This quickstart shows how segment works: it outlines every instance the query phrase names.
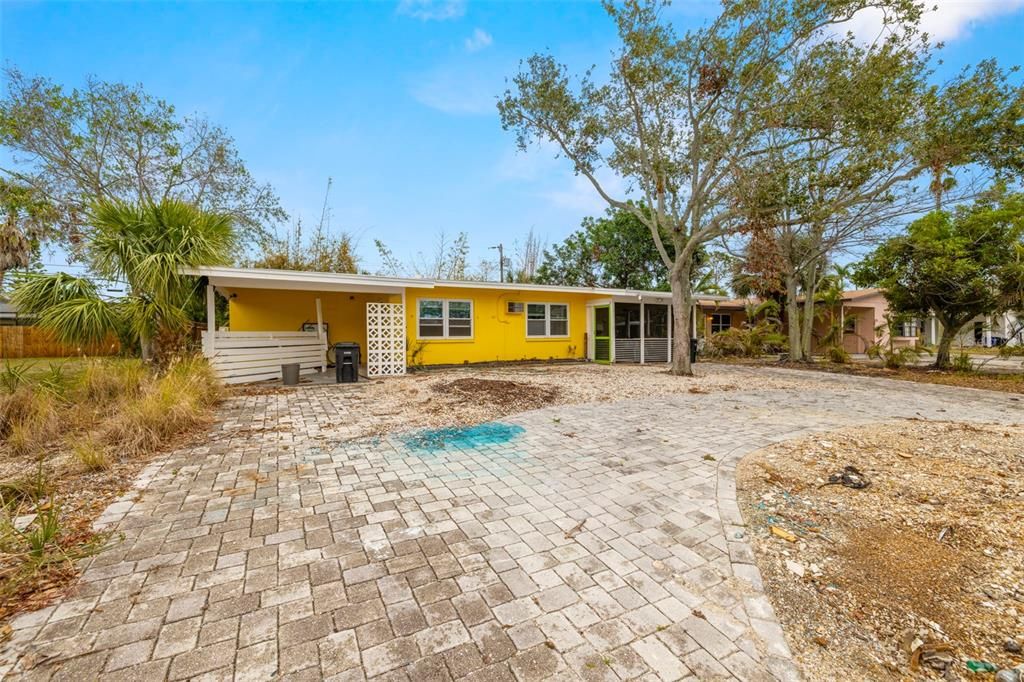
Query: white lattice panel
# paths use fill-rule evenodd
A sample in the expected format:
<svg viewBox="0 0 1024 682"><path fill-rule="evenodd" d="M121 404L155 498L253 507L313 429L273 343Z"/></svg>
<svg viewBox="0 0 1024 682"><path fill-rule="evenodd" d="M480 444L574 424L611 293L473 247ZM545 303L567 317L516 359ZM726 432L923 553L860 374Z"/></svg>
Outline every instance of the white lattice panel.
<svg viewBox="0 0 1024 682"><path fill-rule="evenodd" d="M367 302L367 350L366 363L368 376L391 376L404 375L406 371L405 312L403 303L389 303Z"/></svg>

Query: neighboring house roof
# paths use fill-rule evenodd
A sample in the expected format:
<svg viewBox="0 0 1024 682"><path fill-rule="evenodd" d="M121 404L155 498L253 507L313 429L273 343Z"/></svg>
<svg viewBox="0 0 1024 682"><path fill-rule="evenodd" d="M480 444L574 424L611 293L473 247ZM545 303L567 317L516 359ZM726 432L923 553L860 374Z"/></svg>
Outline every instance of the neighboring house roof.
<svg viewBox="0 0 1024 682"><path fill-rule="evenodd" d="M866 288L866 289L843 291L843 300L855 300L863 298L883 296L882 290L877 288Z"/></svg>
<svg viewBox="0 0 1024 682"><path fill-rule="evenodd" d="M763 300L759 298L733 299L713 298L709 296L699 295L699 306L726 309L742 309L749 305L759 305ZM875 297L883 297L882 289L872 288L867 289L849 290L843 292L841 301L852 301ZM803 300L802 296L797 299Z"/></svg>
<svg viewBox="0 0 1024 682"><path fill-rule="evenodd" d="M215 267L183 268L182 274L206 277L215 286L227 288L263 288L274 289L398 293L407 288L430 289L441 287L532 292L555 292L582 293L613 297L618 296L652 298L667 300L671 298L671 292L593 287L576 287L549 285L417 278L389 277L384 276L249 268ZM727 297L703 296L706 299L723 300Z"/></svg>
<svg viewBox="0 0 1024 682"><path fill-rule="evenodd" d="M756 299L729 299L724 297L720 298L712 298L703 294L698 297L698 304L702 307L707 307L723 309L742 309L751 304L756 304L760 301Z"/></svg>

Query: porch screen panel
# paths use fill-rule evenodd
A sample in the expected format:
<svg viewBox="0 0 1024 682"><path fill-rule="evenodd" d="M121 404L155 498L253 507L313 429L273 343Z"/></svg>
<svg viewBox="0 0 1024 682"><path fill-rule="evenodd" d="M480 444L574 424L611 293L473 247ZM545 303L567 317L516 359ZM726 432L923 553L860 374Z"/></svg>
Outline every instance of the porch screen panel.
<svg viewBox="0 0 1024 682"><path fill-rule="evenodd" d="M405 306L401 303L389 303L367 302L367 341L366 364L368 376L390 376L405 375L406 369Z"/></svg>
<svg viewBox="0 0 1024 682"><path fill-rule="evenodd" d="M660 304L646 304L644 308L644 362L668 362L669 356L668 330L669 326L669 306Z"/></svg>

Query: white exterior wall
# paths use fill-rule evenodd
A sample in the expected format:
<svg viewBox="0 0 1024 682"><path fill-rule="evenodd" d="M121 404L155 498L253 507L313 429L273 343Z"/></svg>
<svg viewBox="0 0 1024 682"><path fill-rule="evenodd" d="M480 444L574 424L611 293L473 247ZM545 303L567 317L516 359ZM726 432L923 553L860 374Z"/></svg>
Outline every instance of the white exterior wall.
<svg viewBox="0 0 1024 682"><path fill-rule="evenodd" d="M954 346L973 347L989 347L993 345L996 338L1003 339L1010 345L1021 345L1024 341L1021 334L1024 317L1019 317L1017 312L1009 312L1003 315L985 316L978 316L963 326L954 341ZM936 321L936 343L941 336L943 329L942 325ZM976 338L976 323L981 323L982 329L980 340Z"/></svg>

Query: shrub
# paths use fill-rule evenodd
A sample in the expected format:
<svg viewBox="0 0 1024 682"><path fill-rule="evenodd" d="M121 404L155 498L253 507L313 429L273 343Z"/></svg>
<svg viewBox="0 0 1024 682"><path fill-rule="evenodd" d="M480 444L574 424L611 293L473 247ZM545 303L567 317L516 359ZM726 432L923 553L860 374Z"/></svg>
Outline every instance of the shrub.
<svg viewBox="0 0 1024 682"><path fill-rule="evenodd" d="M896 347L890 343L878 343L868 348L866 353L869 358L881 360L885 368L892 369L898 369L905 366L918 357L922 352L919 348L912 346Z"/></svg>
<svg viewBox="0 0 1024 682"><path fill-rule="evenodd" d="M137 397L125 403L118 415L109 423L103 441L114 446L124 455L132 456L157 448L179 434L205 422L207 409L221 397L221 385L205 359L190 357L172 363L164 374L145 383Z"/></svg>
<svg viewBox="0 0 1024 682"><path fill-rule="evenodd" d="M716 333L709 337L704 347L704 353L710 357L757 357L772 352L777 352L785 347L786 339L775 324L767 320L762 320L754 324L746 324L741 327L734 327L725 331Z"/></svg>
<svg viewBox="0 0 1024 682"><path fill-rule="evenodd" d="M125 397L137 396L148 373L145 364L138 360L92 360L85 365L80 381L80 388L85 399L96 404L105 405Z"/></svg>
<svg viewBox="0 0 1024 682"><path fill-rule="evenodd" d="M30 363L12 364L9 360L5 362L4 368L0 373L0 387L2 387L8 392L14 392L21 386L28 383L29 379L29 371L34 363Z"/></svg>
<svg viewBox="0 0 1024 682"><path fill-rule="evenodd" d="M12 393L0 397L0 438L6 442L15 454L23 455L32 453L42 449L59 432L59 424L57 400L53 394L45 390L41 390L29 385L23 385Z"/></svg>
<svg viewBox="0 0 1024 682"><path fill-rule="evenodd" d="M845 349L840 346L833 345L826 348L826 356L830 362L837 364L849 364L851 360L850 354Z"/></svg>
<svg viewBox="0 0 1024 682"><path fill-rule="evenodd" d="M962 352L954 358L952 363L952 367L955 371L963 373L970 373L974 371L974 364L968 354L964 352Z"/></svg>
<svg viewBox="0 0 1024 682"><path fill-rule="evenodd" d="M108 469L110 466L107 450L90 436L79 441L73 446L72 451L75 458L87 471L98 471Z"/></svg>

